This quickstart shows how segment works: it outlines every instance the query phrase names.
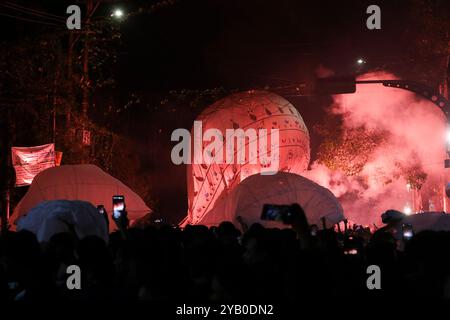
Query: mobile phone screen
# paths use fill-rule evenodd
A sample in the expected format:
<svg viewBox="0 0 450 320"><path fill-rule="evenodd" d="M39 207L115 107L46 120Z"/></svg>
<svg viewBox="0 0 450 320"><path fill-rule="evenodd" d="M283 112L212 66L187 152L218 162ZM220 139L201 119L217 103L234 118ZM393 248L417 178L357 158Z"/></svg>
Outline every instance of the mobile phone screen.
<svg viewBox="0 0 450 320"><path fill-rule="evenodd" d="M125 205L124 196L122 195L116 195L114 196L113 197L113 218L115 219L119 219L123 213L123 212L125 209Z"/></svg>
<svg viewBox="0 0 450 320"><path fill-rule="evenodd" d="M311 236L317 236L318 226L316 225L311 225L310 230L310 232Z"/></svg>
<svg viewBox="0 0 450 320"><path fill-rule="evenodd" d="M353 236L349 236L344 239L344 254L347 255L357 255L358 253L358 244L356 240Z"/></svg>
<svg viewBox="0 0 450 320"><path fill-rule="evenodd" d="M403 236L404 239L407 240L411 239L413 236L413 229L411 224L403 224L402 228Z"/></svg>
<svg viewBox="0 0 450 320"><path fill-rule="evenodd" d="M99 205L98 207L97 205L97 208L100 214L104 214L105 213L105 209L103 205Z"/></svg>
<svg viewBox="0 0 450 320"><path fill-rule="evenodd" d="M267 204L265 205L264 205L261 217L262 220L277 221L283 222L289 217L290 217L291 206L289 205L277 205Z"/></svg>
<svg viewBox="0 0 450 320"><path fill-rule="evenodd" d="M345 249L344 252L345 255L357 255L358 253L358 252L357 248L348 248L350 249Z"/></svg>

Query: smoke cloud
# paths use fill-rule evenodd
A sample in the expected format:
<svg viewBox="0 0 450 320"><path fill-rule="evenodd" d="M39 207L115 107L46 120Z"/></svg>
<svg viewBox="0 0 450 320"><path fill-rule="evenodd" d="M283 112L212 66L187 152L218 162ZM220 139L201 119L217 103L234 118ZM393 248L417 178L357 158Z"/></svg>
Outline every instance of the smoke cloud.
<svg viewBox="0 0 450 320"><path fill-rule="evenodd" d="M416 209L428 211L430 206L436 210L443 210L442 191L445 183L443 162L445 158L445 117L440 109L430 102L404 90L385 87L380 84L369 85L358 85L356 94L338 95L334 97L334 103L329 107L328 112L342 117L344 132L363 126L366 130L386 133L386 141L373 149L361 171L355 175L349 176L338 170L332 170L316 161L305 175L314 181L328 188L340 199L348 219L360 224L381 224L380 214L389 208L403 211L405 206L416 207ZM419 168L426 173L426 181L418 192L408 189L407 182L404 174L405 168ZM395 79L394 75L383 72L366 74L358 79L364 80L375 79Z"/></svg>

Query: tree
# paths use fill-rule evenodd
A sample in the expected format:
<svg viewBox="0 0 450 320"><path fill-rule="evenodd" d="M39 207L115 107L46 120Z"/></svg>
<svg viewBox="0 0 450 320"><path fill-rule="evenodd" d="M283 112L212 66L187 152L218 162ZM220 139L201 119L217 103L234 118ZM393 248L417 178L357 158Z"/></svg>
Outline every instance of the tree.
<svg viewBox="0 0 450 320"><path fill-rule="evenodd" d="M328 115L322 125L316 125L314 128L319 135L325 140L320 144L317 155L318 162L325 165L332 170L339 170L343 172L348 176L353 176L359 174L369 160L375 149L382 145L385 141L387 136L387 132L381 131L368 130L363 126L352 128L345 128L342 123L339 117L334 115Z"/></svg>
<svg viewBox="0 0 450 320"><path fill-rule="evenodd" d="M351 128L344 126L339 116L333 115L328 115L323 125L316 125L314 128L318 134L322 136L323 140L318 149L317 158L318 163L322 164L334 171L341 171L347 176L353 176L357 177L363 170L367 163L371 162L373 155L377 149L385 147L389 142L389 132L381 130L369 130L363 126ZM412 188L419 191L427 179L427 175L420 164L419 158L417 161L410 161L414 164L403 163L398 161L392 164L395 169L388 172L379 172L384 184L389 184L402 177Z"/></svg>

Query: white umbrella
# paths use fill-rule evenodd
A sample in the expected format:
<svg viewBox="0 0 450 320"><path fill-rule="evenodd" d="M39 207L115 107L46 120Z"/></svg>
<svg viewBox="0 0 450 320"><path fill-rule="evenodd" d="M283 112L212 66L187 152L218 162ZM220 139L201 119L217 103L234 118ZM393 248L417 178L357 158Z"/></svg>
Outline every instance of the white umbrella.
<svg viewBox="0 0 450 320"><path fill-rule="evenodd" d="M108 232L106 222L104 218L92 204L82 201L55 200L53 201L45 201L30 210L27 215L20 218L17 224L17 230L28 230L36 234L39 242L48 242L53 235L62 232L69 232L74 231L79 239L92 235L99 237L106 242L108 241Z"/></svg>

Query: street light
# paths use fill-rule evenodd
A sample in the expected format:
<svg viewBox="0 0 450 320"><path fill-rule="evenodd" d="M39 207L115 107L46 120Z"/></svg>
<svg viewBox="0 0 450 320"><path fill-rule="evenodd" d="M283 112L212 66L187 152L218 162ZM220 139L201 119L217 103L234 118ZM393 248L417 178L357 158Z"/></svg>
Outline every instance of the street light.
<svg viewBox="0 0 450 320"><path fill-rule="evenodd" d="M365 63L365 60L361 58L360 57L357 61L357 64L361 65Z"/></svg>
<svg viewBox="0 0 450 320"><path fill-rule="evenodd" d="M447 125L446 133L445 137L446 143L446 149L447 155L449 155L450 157L450 125ZM450 159L446 159L445 162L445 167L448 168L450 167Z"/></svg>
<svg viewBox="0 0 450 320"><path fill-rule="evenodd" d="M448 128L447 126L446 133L446 139L447 145L450 145L450 125Z"/></svg>
<svg viewBox="0 0 450 320"><path fill-rule="evenodd" d="M111 17L113 17L119 19L123 17L124 13L123 10L119 9L116 9L112 12Z"/></svg>
<svg viewBox="0 0 450 320"><path fill-rule="evenodd" d="M412 210L409 205L406 205L403 210L404 214L409 215L412 213Z"/></svg>

